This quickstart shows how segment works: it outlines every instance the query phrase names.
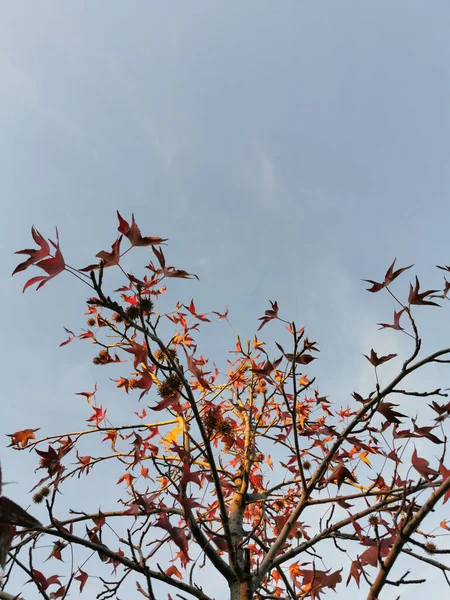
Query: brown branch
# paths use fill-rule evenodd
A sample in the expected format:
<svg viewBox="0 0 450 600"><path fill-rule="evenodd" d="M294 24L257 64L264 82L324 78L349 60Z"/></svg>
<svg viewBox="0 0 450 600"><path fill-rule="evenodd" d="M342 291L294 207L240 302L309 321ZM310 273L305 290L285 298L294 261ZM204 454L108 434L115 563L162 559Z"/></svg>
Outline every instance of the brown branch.
<svg viewBox="0 0 450 600"><path fill-rule="evenodd" d="M385 584L387 577L403 548L419 526L425 517L432 511L435 506L450 488L450 477L443 481L441 485L435 490L415 515L408 518L399 532L396 541L384 561L370 590L367 600L377 600L381 591Z"/></svg>

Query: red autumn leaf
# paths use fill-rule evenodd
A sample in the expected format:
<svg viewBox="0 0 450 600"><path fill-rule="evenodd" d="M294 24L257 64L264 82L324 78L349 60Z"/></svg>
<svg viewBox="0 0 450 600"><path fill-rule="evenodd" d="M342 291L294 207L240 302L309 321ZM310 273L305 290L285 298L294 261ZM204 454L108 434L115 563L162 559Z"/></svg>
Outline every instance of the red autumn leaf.
<svg viewBox="0 0 450 600"><path fill-rule="evenodd" d="M154 382L152 375L156 368L153 364L150 368L146 366L143 367L142 370L137 369L136 372L141 376L134 384L134 388L141 389L143 390L139 397L140 401L144 395L148 393Z"/></svg>
<svg viewBox="0 0 450 600"><path fill-rule="evenodd" d="M271 309L266 310L265 312L265 316L264 316L258 319L262 321L258 329L258 331L264 327L267 323L273 319L276 319L278 316L278 312L279 308L277 302L275 301L276 302L269 301L271 305Z"/></svg>
<svg viewBox="0 0 450 600"><path fill-rule="evenodd" d="M189 462L185 460L183 463L182 470L183 474L179 484L184 485L190 482L196 483L199 487L203 487L200 478L201 473L199 471L191 472Z"/></svg>
<svg viewBox="0 0 450 600"><path fill-rule="evenodd" d="M145 343L139 344L131 340L128 347L122 348L127 352L134 355L133 365L135 370L141 363L147 366L148 358L148 351L146 347Z"/></svg>
<svg viewBox="0 0 450 600"><path fill-rule="evenodd" d="M436 444L440 444L444 443L443 440L439 439L438 437L431 433L432 430L436 428L436 426L432 427L433 426L423 426L421 427L417 426L415 422L414 423L414 431L418 436L419 437L424 437Z"/></svg>
<svg viewBox="0 0 450 600"><path fill-rule="evenodd" d="M395 258L393 262L389 267L385 275L384 281L381 283L376 282L372 280L362 280L368 283L372 284L372 287L367 290L368 291L375 293L387 286L395 280L400 274L406 270L411 268L414 265L410 265L406 267L398 269L394 271L394 267L396 260Z"/></svg>
<svg viewBox="0 0 450 600"><path fill-rule="evenodd" d="M192 299L190 304L189 307L184 305L187 310L196 318L202 321L206 322L210 322L210 319L207 318L205 314L198 314L196 311L195 305L193 299Z"/></svg>
<svg viewBox="0 0 450 600"><path fill-rule="evenodd" d="M374 367L380 366L379 365L388 361L397 356L397 354L391 354L380 357L379 358L377 354L372 348L370 355L370 357L366 355L364 355Z"/></svg>
<svg viewBox="0 0 450 600"><path fill-rule="evenodd" d="M442 464L440 464L439 469L441 476L442 474L443 481L447 480L450 476L450 470L449 470ZM445 494L443 500L443 504L445 504L450 497L450 490L448 490Z"/></svg>
<svg viewBox="0 0 450 600"><path fill-rule="evenodd" d="M80 593L82 592L84 587L86 583L89 575L80 568L79 569L79 575L75 576L74 579L80 582Z"/></svg>
<svg viewBox="0 0 450 600"><path fill-rule="evenodd" d="M370 547L362 553L359 557L359 561L362 566L369 565L375 567L378 562L378 550L376 545Z"/></svg>
<svg viewBox="0 0 450 600"><path fill-rule="evenodd" d="M117 482L117 485L123 482L124 480L126 483L127 487L132 487L132 483L135 478L134 476L133 476L128 472L121 476Z"/></svg>
<svg viewBox="0 0 450 600"><path fill-rule="evenodd" d="M187 366L189 370L196 378L203 388L207 389L207 390L211 391L211 388L208 382L206 381L205 376L211 373L205 372L197 366L199 360L195 359L193 355L189 355L185 349L186 358L187 362Z"/></svg>
<svg viewBox="0 0 450 600"><path fill-rule="evenodd" d="M426 459L418 457L416 449L414 449L411 460L413 467L418 471L421 476L430 481L430 478L437 476L437 472L429 467L429 463Z"/></svg>
<svg viewBox="0 0 450 600"><path fill-rule="evenodd" d="M86 397L88 404L90 404L92 398L95 394L97 390L97 383L95 383L94 388L95 389L91 392L82 392L74 394L76 395L81 395Z"/></svg>
<svg viewBox="0 0 450 600"><path fill-rule="evenodd" d="M380 329L385 328L390 328L401 331L405 330L400 326L400 320L401 316L405 310L406 309L403 309L399 311L394 311L394 320L393 324L379 323L377 324L380 325Z"/></svg>
<svg viewBox="0 0 450 600"><path fill-rule="evenodd" d="M119 236L116 241L112 245L111 252L103 251L98 252L95 256L103 261L103 266L106 267L118 265L120 261L120 244L123 236Z"/></svg>
<svg viewBox="0 0 450 600"><path fill-rule="evenodd" d="M228 307L225 312L226 313L220 313L216 311L213 311L213 314L216 314L219 318L219 320L227 319L228 315Z"/></svg>
<svg viewBox="0 0 450 600"><path fill-rule="evenodd" d="M87 420L88 423L94 423L98 427L101 422L106 418L107 409L103 410L103 406L97 407L92 406L93 411L93 415L88 419Z"/></svg>
<svg viewBox="0 0 450 600"><path fill-rule="evenodd" d="M340 487L346 478L350 480L350 481L357 482L357 480L353 474L343 465L338 465L331 474L326 480L327 483L335 483Z"/></svg>
<svg viewBox="0 0 450 600"><path fill-rule="evenodd" d="M352 577L354 578L358 588L360 587L361 567L360 569L359 562L355 560L356 561L352 561L350 570L346 583L347 587Z"/></svg>
<svg viewBox="0 0 450 600"><path fill-rule="evenodd" d="M440 306L439 304L430 300L426 300L425 298L430 295L435 293L440 290L428 290L419 294L420 283L416 275L416 283L414 287L410 283L410 292L408 298L409 304L414 305L423 305Z"/></svg>
<svg viewBox="0 0 450 600"><path fill-rule="evenodd" d="M31 230L33 239L39 247L39 249L26 249L19 251L15 252L15 254L28 254L29 258L25 261L16 267L12 274L13 275L21 271L26 270L30 266L47 257L50 255L50 247L48 243L38 231L33 226Z"/></svg>
<svg viewBox="0 0 450 600"><path fill-rule="evenodd" d="M59 575L53 575L48 578L45 577L43 573L35 569L33 569L32 573L32 577L27 583L33 582L37 584L39 589L45 591L51 585L56 585L56 584L61 586L61 583L59 579Z"/></svg>
<svg viewBox="0 0 450 600"><path fill-rule="evenodd" d="M135 221L134 214L132 214L132 222L131 227L126 220L122 218L119 212L117 210L117 215L119 220L119 224L118 231L127 237L127 238L133 246L146 246L158 244L158 245L168 240L158 237L143 237L138 226Z"/></svg>
<svg viewBox="0 0 450 600"><path fill-rule="evenodd" d="M400 424L401 422L398 418L407 416L394 410L393 407L399 406L389 402L383 402L377 407L377 412L381 413L386 419L389 423L393 423Z"/></svg>
<svg viewBox="0 0 450 600"><path fill-rule="evenodd" d="M162 514L158 520L155 524L155 526L162 528L168 532L171 538L174 542L181 550L181 557L182 566L185 567L187 563L191 560L188 555L188 540L185 533L184 528L172 526L166 514Z"/></svg>
<svg viewBox="0 0 450 600"><path fill-rule="evenodd" d="M64 346L68 344L74 340L76 336L75 335L72 331L69 330L64 327L64 329L69 335L69 337L64 341L60 344L60 347Z"/></svg>
<svg viewBox="0 0 450 600"><path fill-rule="evenodd" d="M395 258L393 262L390 266L385 275L384 285L388 286L393 281L403 272L409 269L413 266L412 264L406 267L401 268L394 271L394 268L396 260Z"/></svg>
<svg viewBox="0 0 450 600"><path fill-rule="evenodd" d="M47 558L45 562L51 559L52 558L54 558L62 562L63 562L62 556L61 553L63 549L68 545L60 540L57 540L57 541L53 543L53 547L51 552Z"/></svg>
<svg viewBox="0 0 450 600"><path fill-rule="evenodd" d="M11 446L19 445L23 448L25 448L30 440L36 439L35 432L39 431L39 427L35 429L27 429L15 432L11 434L7 434L11 439Z"/></svg>
<svg viewBox="0 0 450 600"><path fill-rule="evenodd" d="M59 238L58 231L56 228L56 237L57 241L56 243L49 240L56 250L54 256L50 256L42 259L37 262L34 259L36 255L33 255L33 261L26 265L32 264L44 270L47 274L46 276L36 276L27 281L23 288L23 292L30 286L38 283L36 290L38 290L50 280L60 273L65 270L65 263L59 245ZM29 253L34 251L28 250L19 252L23 253ZM29 262L27 261L18 267L20 267ZM49 247L46 257L50 252Z"/></svg>

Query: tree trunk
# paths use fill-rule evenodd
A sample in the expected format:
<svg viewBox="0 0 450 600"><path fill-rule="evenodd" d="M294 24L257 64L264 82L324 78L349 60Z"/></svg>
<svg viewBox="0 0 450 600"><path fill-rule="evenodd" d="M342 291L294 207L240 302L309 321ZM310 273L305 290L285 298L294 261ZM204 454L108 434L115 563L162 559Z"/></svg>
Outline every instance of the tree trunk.
<svg viewBox="0 0 450 600"><path fill-rule="evenodd" d="M235 580L229 584L230 594L230 600L252 600L253 596L251 583L251 579L246 579L242 581Z"/></svg>

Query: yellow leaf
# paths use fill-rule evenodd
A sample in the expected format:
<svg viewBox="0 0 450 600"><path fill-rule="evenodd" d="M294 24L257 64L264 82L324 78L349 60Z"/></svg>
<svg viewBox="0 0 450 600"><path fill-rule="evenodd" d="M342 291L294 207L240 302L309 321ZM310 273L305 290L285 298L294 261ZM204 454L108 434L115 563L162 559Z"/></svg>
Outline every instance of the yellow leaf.
<svg viewBox="0 0 450 600"><path fill-rule="evenodd" d="M255 350L261 347L266 343L264 342L258 342L256 335L254 337L253 346Z"/></svg>
<svg viewBox="0 0 450 600"><path fill-rule="evenodd" d="M176 444L177 444L178 436L183 433L183 428L178 424L163 438L162 438L166 446L166 450L168 450L171 445L175 443Z"/></svg>
<svg viewBox="0 0 450 600"><path fill-rule="evenodd" d="M370 467L372 467L371 463L367 457L368 453L367 451L362 451L359 458L364 462Z"/></svg>

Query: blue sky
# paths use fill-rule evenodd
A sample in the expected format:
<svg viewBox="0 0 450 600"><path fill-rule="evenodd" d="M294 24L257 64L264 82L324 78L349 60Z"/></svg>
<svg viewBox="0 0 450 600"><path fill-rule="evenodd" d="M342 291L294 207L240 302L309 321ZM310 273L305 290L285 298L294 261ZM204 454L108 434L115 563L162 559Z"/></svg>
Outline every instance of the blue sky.
<svg viewBox="0 0 450 600"><path fill-rule="evenodd" d="M353 390L372 385L372 374L362 355L372 348L399 351L403 346L394 335L377 333L376 322L390 320L393 306L388 299L366 293L360 278L380 278L395 256L401 266L414 262L424 287L433 287L443 280L433 265L450 263L448 243L450 44L448 33L449 3L437 0L432 5L412 0L361 2L250 1L232 2L52 2L4 2L0 27L0 186L4 223L0 244L3 386L2 435L30 425L46 432L82 427L86 410L74 393L92 388L95 380L104 381L105 394L110 392L106 376L91 365L89 349L81 343L59 350L65 327L81 328L85 290L66 275L50 283L39 292L20 293L25 277L10 275L18 260L13 251L30 246L30 225L51 237L57 224L64 256L71 265L86 266L99 250L108 248L116 237L116 208L127 218L133 211L144 234L169 237L168 260L199 275L200 282L176 282L173 293L185 302L194 296L200 311L230 309L231 322L244 339L252 334L270 299L277 299L285 316L306 327L310 337L320 343L321 357L311 374L320 376L320 391L345 405ZM8 451L6 436L0 451L5 478L19 481L7 493L26 506L33 479L34 458ZM445 317L424 311L424 336L433 350L446 342ZM205 342L211 355L219 359L234 340L218 328ZM446 388L449 377L430 370L427 376ZM146 264L146 249L131 258L133 268ZM402 598L416 598L417 590L402 590Z"/></svg>

